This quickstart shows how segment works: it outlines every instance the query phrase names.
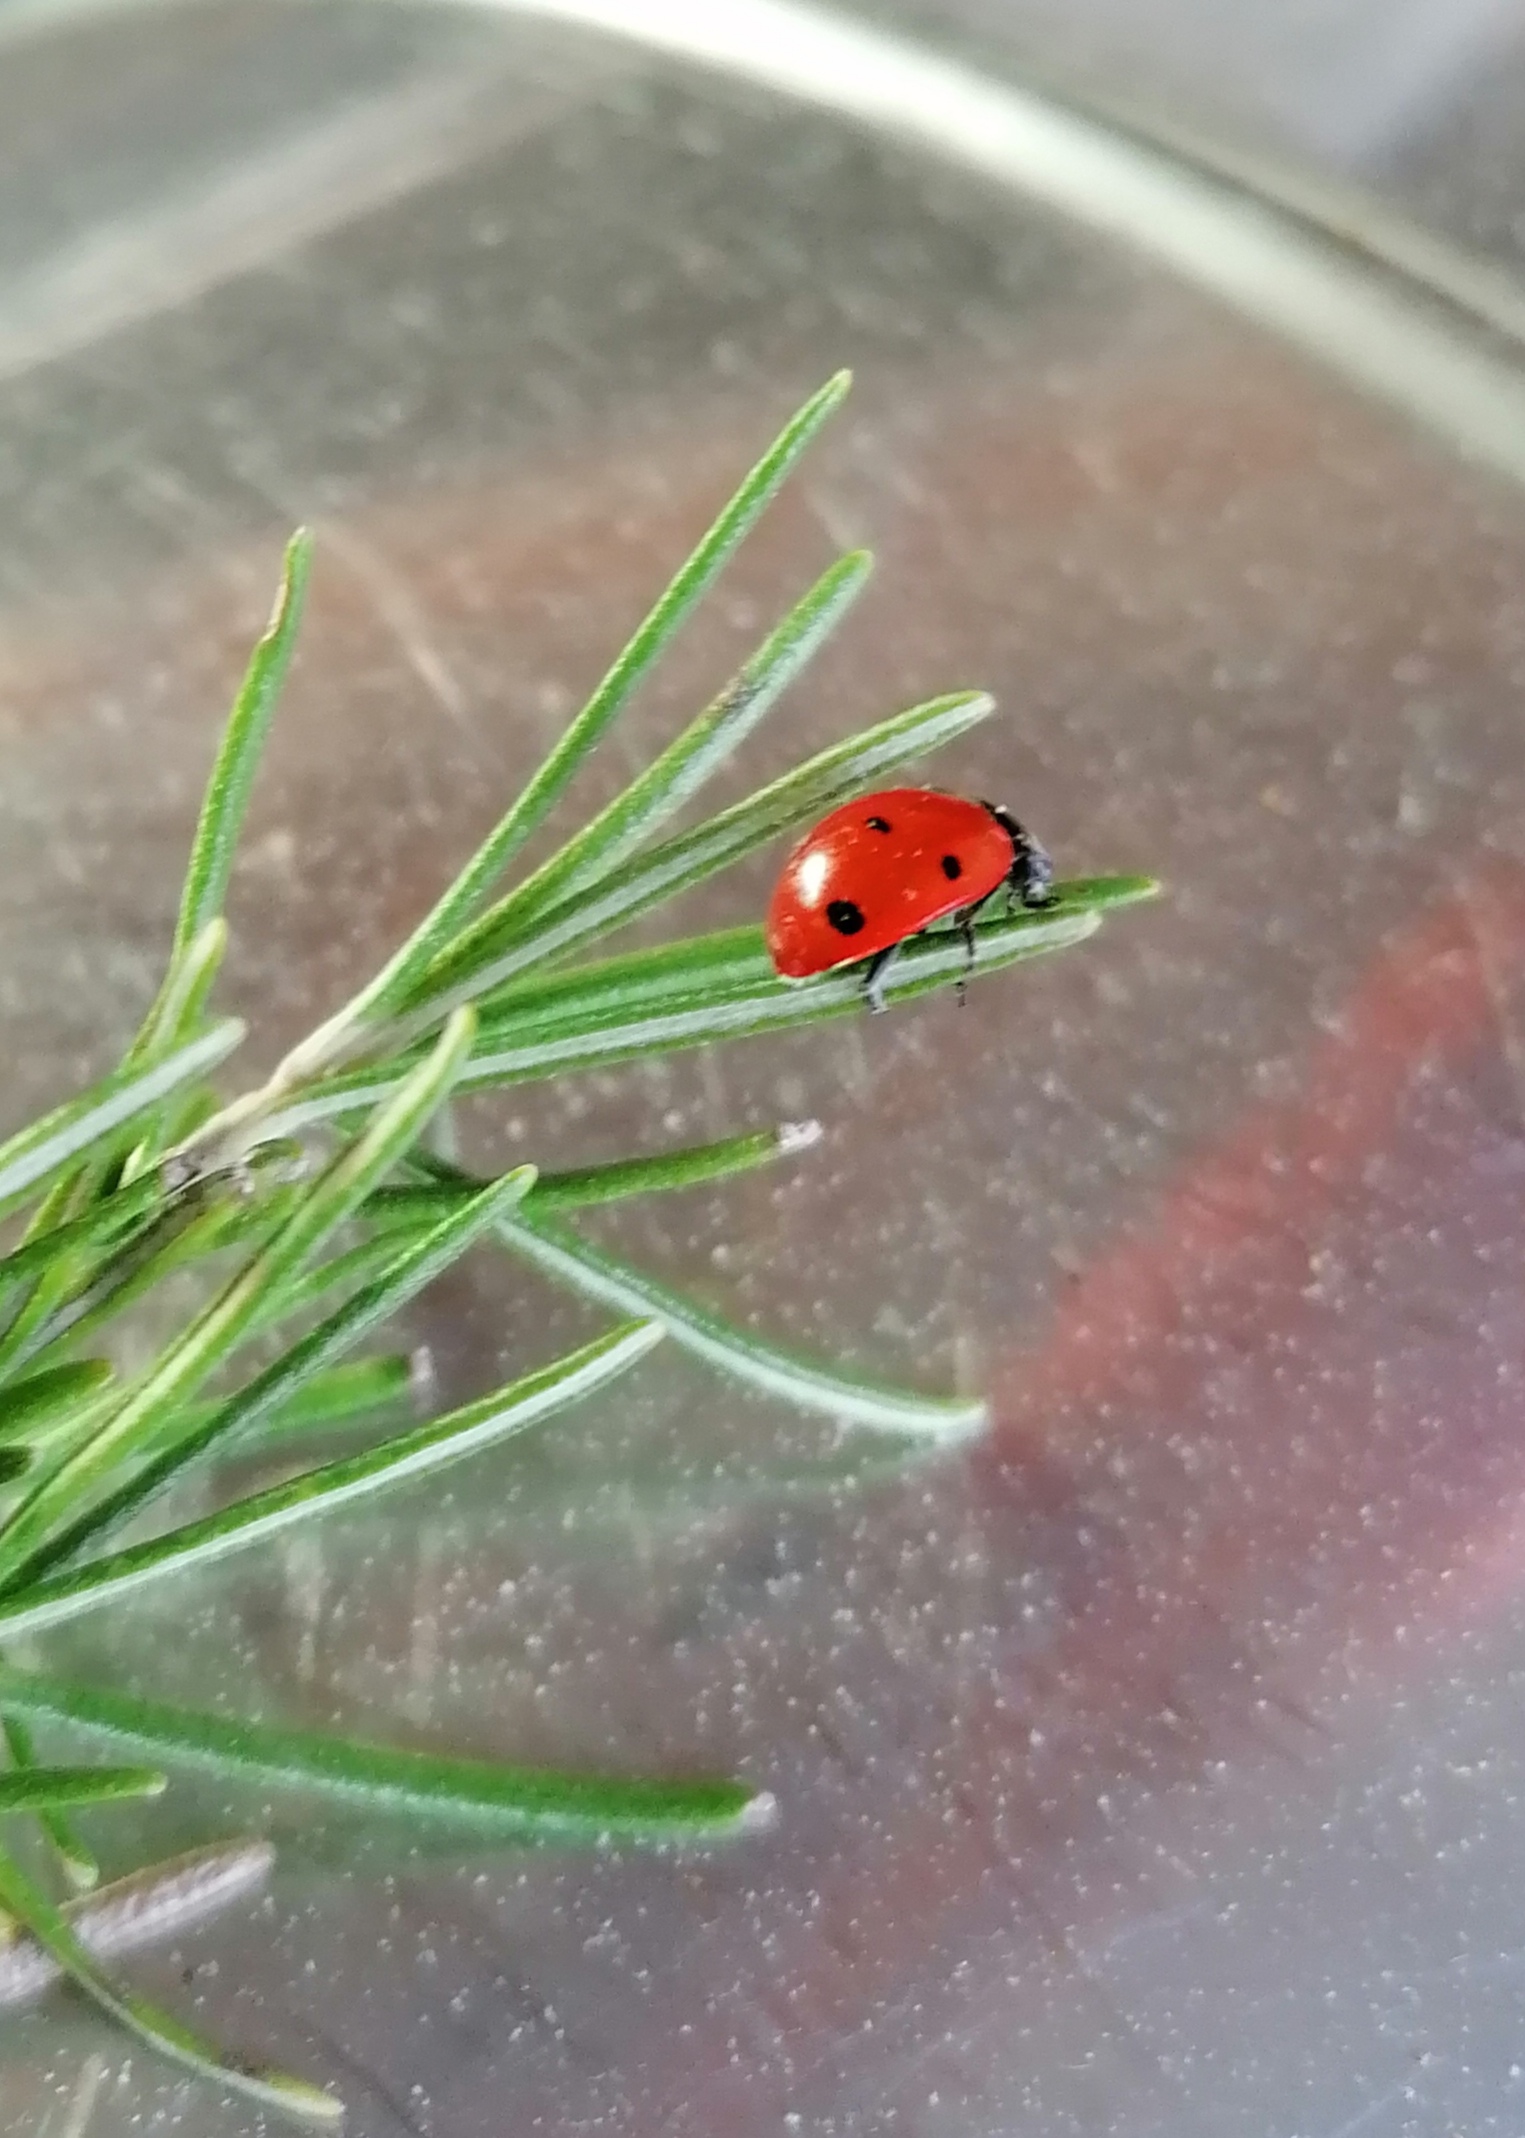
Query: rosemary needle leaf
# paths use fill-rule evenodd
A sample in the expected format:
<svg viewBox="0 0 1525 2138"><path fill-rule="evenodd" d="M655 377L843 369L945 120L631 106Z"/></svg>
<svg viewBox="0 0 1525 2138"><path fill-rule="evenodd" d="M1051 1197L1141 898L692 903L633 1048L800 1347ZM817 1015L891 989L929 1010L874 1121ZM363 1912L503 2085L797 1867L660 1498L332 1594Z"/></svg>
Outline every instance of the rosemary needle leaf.
<svg viewBox="0 0 1525 2138"><path fill-rule="evenodd" d="M184 948L173 956L158 994L124 1060L125 1066L140 1066L195 1030L222 963L229 937L227 922L220 914L208 920Z"/></svg>
<svg viewBox="0 0 1525 2138"><path fill-rule="evenodd" d="M27 1930L87 1996L150 2047L199 2076L213 2080L265 2109L307 2128L337 2129L343 2118L343 2106L333 2095L283 2073L260 2069L229 2056L131 1990L114 1982L85 1948L62 1911L25 1876L10 1854L0 1849L0 1906Z"/></svg>
<svg viewBox="0 0 1525 2138"><path fill-rule="evenodd" d="M144 1171L130 1182L73 1217L32 1232L26 1240L0 1259L0 1290L43 1273L56 1260L83 1247L118 1248L127 1234L140 1230L163 1207L165 1187L154 1171Z"/></svg>
<svg viewBox="0 0 1525 2138"><path fill-rule="evenodd" d="M0 1602L0 1633L10 1637L59 1623L121 1598L153 1581L214 1562L302 1522L468 1456L535 1425L623 1373L663 1337L661 1325L648 1322L629 1325L434 1422L398 1436L374 1450L327 1464L205 1517Z"/></svg>
<svg viewBox="0 0 1525 2138"><path fill-rule="evenodd" d="M292 655L303 609L312 556L312 534L300 528L287 545L281 584L267 629L256 646L227 723L209 781L191 851L173 943L172 972L186 961L204 930L221 919L250 793Z"/></svg>
<svg viewBox="0 0 1525 2138"><path fill-rule="evenodd" d="M159 1101L186 1083L205 1076L232 1052L244 1035L243 1023L229 1018L145 1067L118 1069L87 1092L59 1107L0 1146L0 1214L35 1195L52 1177L82 1155L103 1144L120 1129L155 1107Z"/></svg>
<svg viewBox="0 0 1525 2138"><path fill-rule="evenodd" d="M225 1244L229 1214L224 1207L199 1208L183 1200L162 1207L160 1217L133 1240L100 1258L93 1275L80 1268L72 1275L69 1292L30 1333L16 1332L23 1339L17 1349L7 1340L7 1365L32 1364L66 1342L71 1348L118 1321L124 1312L161 1284Z"/></svg>
<svg viewBox="0 0 1525 2138"><path fill-rule="evenodd" d="M848 1376L763 1341L699 1307L628 1264L591 1245L552 1218L533 1218L523 1210L497 1219L494 1230L503 1244L542 1272L618 1311L652 1316L664 1325L674 1342L717 1365L732 1376L806 1408L879 1429L946 1442L966 1438L984 1424L984 1405L976 1399L924 1397ZM442 1161L430 1159L427 1168L439 1177L448 1177ZM0 1632L6 1629L5 1607L0 1604Z"/></svg>
<svg viewBox="0 0 1525 2138"><path fill-rule="evenodd" d="M397 1256L398 1244L395 1233L377 1232L354 1245L311 1266L268 1303L261 1317L260 1327L303 1316L334 1292L344 1293L348 1304L381 1277Z"/></svg>
<svg viewBox="0 0 1525 2138"><path fill-rule="evenodd" d="M168 1779L161 1771L127 1767L75 1767L59 1768L32 1766L0 1773L0 1816L21 1813L39 1813L67 1807L153 1797L163 1793Z"/></svg>
<svg viewBox="0 0 1525 2138"><path fill-rule="evenodd" d="M550 1843L628 1842L657 1843L736 1836L769 1827L777 1811L772 1798L733 1780L614 1778L446 1758L151 1703L138 1697L0 1666L0 1709L89 1727L154 1751L172 1764L181 1762L322 1792L380 1811L449 1824L507 1840Z"/></svg>
<svg viewBox="0 0 1525 2138"><path fill-rule="evenodd" d="M223 733L194 834L166 976L125 1061L138 1067L194 1030L222 961L229 934L223 910L252 786L294 650L304 606L312 554L311 533L300 528L287 543L280 586L268 627L256 645Z"/></svg>
<svg viewBox="0 0 1525 2138"><path fill-rule="evenodd" d="M37 1812L39 1820L72 1892L91 1890L99 1881L99 1865L93 1853L80 1837L63 1809L53 1805ZM0 1718L6 1746L15 1769L35 1769L39 1766L29 1726L17 1715Z"/></svg>
<svg viewBox="0 0 1525 2138"><path fill-rule="evenodd" d="M822 1412L869 1428L922 1435L941 1443L965 1439L983 1427L986 1409L980 1399L924 1397L842 1373L755 1337L702 1308L601 1249L594 1248L552 1220L530 1221L522 1217L500 1220L496 1232L506 1246L540 1270L621 1311L653 1314L661 1319L675 1342L732 1376L803 1408Z"/></svg>
<svg viewBox="0 0 1525 2138"><path fill-rule="evenodd" d="M57 1365L0 1389L0 1445L10 1446L46 1435L64 1425L82 1408L97 1401L113 1379L113 1369L108 1359L92 1358Z"/></svg>
<svg viewBox="0 0 1525 2138"><path fill-rule="evenodd" d="M540 1174L524 1201L535 1215L602 1204L641 1194L685 1188L726 1178L802 1151L819 1139L819 1123L792 1123L659 1154ZM456 1208L479 1191L481 1183L461 1177L381 1188L370 1200L361 1215L379 1226L411 1228Z"/></svg>
<svg viewBox="0 0 1525 2138"><path fill-rule="evenodd" d="M413 1356L396 1352L349 1362L319 1371L258 1421L261 1444L273 1438L285 1439L354 1420L407 1399L413 1391L417 1370ZM222 1412L224 1405L209 1403L196 1409L202 1423Z"/></svg>
<svg viewBox="0 0 1525 2138"><path fill-rule="evenodd" d="M647 1008L663 1010L693 993L721 993L774 975L760 925L752 924L662 943L561 970L519 978L479 1000L480 1037L513 1029L523 1022L560 1022L563 1018ZM1041 943L1049 938L1055 923L1100 915L1159 895L1157 880L1137 875L1062 880L1054 885L1048 903L1038 908L1020 908L976 924L976 978L991 954L1031 938ZM910 938L900 956L927 955L936 971L948 949L962 945L962 936L945 929ZM781 983L781 992L796 998L809 995L820 982ZM821 978L861 980L862 962Z"/></svg>
<svg viewBox="0 0 1525 2138"><path fill-rule="evenodd" d="M721 938L698 938L669 950L688 949L692 963L673 957L665 970L665 987L638 1004L610 989L595 1003L569 989L558 1006L563 1013L538 1020L524 1002L485 1024L477 1050L460 1079L462 1094L708 1043L797 1030L835 1017L864 1014L861 969L841 969L800 985L776 976L756 927ZM1097 930L1101 914L1056 903L1045 911L981 923L975 928L976 959L971 978L987 978L1007 965L1074 945ZM885 984L885 999L903 1003L945 989L969 970L963 937L944 931L908 944Z"/></svg>
<svg viewBox="0 0 1525 2138"><path fill-rule="evenodd" d="M364 1417L408 1399L416 1385L417 1367L414 1356L398 1353L363 1359L319 1371L292 1397L259 1421L258 1437L262 1445L274 1440L285 1440ZM225 1413L225 1403L208 1400L188 1406L166 1431L178 1460L173 1469L174 1476L205 1451L198 1438L205 1427ZM90 1521L89 1534L119 1526L126 1515L117 1512L108 1523ZM42 1556L48 1565L72 1554L77 1547L71 1543L66 1551L52 1547ZM186 1454L194 1443L195 1455Z"/></svg>
<svg viewBox="0 0 1525 2138"><path fill-rule="evenodd" d="M671 943L504 990L483 1002L479 1042L456 1087L459 1095L617 1063L707 1043L799 1029L830 1018L863 1014L861 969L843 968L802 984L781 981L772 968L759 927L749 926ZM1095 932L1108 908L1156 895L1153 878L1119 877L1062 883L1049 905L976 925L973 977L977 981L1012 963L1073 945ZM399 1069L390 1063L329 1078L271 1118L270 1129L286 1133L361 1113L391 1090ZM963 937L944 930L909 942L886 983L886 998L900 1003L944 988L967 971Z"/></svg>

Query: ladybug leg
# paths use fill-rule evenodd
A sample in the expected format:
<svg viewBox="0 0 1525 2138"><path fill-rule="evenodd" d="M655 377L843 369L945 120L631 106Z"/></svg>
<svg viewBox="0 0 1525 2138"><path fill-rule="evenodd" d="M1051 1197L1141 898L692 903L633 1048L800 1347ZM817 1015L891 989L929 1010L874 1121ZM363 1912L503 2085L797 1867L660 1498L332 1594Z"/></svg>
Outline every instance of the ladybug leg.
<svg viewBox="0 0 1525 2138"><path fill-rule="evenodd" d="M985 806L1011 839L1013 847L1013 864L1008 881L1016 901L1027 908L1041 907L1051 903L1055 869L1050 855L1003 806L986 802Z"/></svg>
<svg viewBox="0 0 1525 2138"><path fill-rule="evenodd" d="M965 970L955 984L956 999L961 1008L966 1000L968 975L973 972L977 961L977 941L974 925L977 918L1000 893L1002 887L998 885L996 890L959 912L954 919L954 927L963 940L966 956Z"/></svg>
<svg viewBox="0 0 1525 2138"><path fill-rule="evenodd" d="M966 1003L968 976L974 969L978 955L973 921L988 901L982 900L960 912L955 918L955 926L964 943L966 957L965 970L954 983L957 1004L961 1009Z"/></svg>
<svg viewBox="0 0 1525 2138"><path fill-rule="evenodd" d="M867 966L862 983L862 994L870 1013L882 1014L887 1007L883 992L884 981L904 945L897 943L874 956Z"/></svg>

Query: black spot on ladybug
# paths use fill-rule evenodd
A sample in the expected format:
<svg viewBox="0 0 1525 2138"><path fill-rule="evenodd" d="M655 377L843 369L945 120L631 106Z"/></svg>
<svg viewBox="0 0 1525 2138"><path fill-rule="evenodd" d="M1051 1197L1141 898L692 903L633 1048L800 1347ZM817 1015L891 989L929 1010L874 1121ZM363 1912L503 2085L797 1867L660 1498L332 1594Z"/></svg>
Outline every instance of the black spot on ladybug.
<svg viewBox="0 0 1525 2138"><path fill-rule="evenodd" d="M944 875L949 881L956 881L963 873L963 867L956 855L946 853L941 859L941 868Z"/></svg>
<svg viewBox="0 0 1525 2138"><path fill-rule="evenodd" d="M845 936L852 936L861 931L865 924L865 917L861 909L851 900L837 899L829 902L825 910L825 916L830 926L837 932Z"/></svg>
<svg viewBox="0 0 1525 2138"><path fill-rule="evenodd" d="M866 827L876 832L887 834L892 830L890 822L882 816L874 815L864 819Z"/></svg>

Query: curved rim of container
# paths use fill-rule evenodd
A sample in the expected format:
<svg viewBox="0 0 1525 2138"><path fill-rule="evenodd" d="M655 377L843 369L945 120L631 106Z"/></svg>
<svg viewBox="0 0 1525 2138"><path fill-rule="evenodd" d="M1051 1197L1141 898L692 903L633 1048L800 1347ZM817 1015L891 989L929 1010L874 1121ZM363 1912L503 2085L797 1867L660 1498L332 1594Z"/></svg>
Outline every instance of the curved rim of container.
<svg viewBox="0 0 1525 2138"><path fill-rule="evenodd" d="M1158 265L1458 453L1516 484L1525 485L1525 294L1504 271L1340 183L1258 157L1119 101L1108 105L981 69L902 33L798 0L372 0L368 3L550 21L617 39L703 71L720 72L877 130L1025 199L1039 203ZM105 17L206 4L205 0L0 0L0 48Z"/></svg>

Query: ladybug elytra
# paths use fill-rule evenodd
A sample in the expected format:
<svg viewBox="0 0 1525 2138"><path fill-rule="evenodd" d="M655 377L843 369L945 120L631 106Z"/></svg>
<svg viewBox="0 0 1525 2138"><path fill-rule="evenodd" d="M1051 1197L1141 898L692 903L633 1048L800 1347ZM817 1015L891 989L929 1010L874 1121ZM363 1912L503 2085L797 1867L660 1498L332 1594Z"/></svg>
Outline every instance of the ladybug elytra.
<svg viewBox="0 0 1525 2138"><path fill-rule="evenodd" d="M1003 889L1027 907L1049 902L1054 869L1048 856L1008 811L998 806L927 790L907 788L882 791L843 806L824 818L791 850L775 887L766 919L766 942L776 971L786 979L803 979L867 958L863 990L870 1010L882 1012L884 978L905 940L941 920L955 915L973 965L975 911Z"/></svg>

